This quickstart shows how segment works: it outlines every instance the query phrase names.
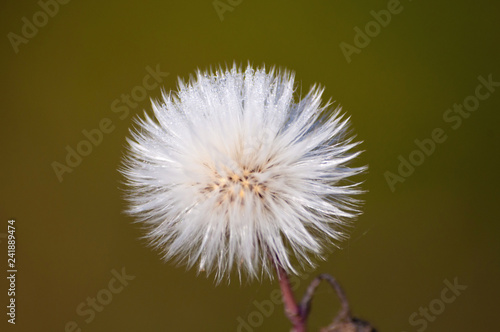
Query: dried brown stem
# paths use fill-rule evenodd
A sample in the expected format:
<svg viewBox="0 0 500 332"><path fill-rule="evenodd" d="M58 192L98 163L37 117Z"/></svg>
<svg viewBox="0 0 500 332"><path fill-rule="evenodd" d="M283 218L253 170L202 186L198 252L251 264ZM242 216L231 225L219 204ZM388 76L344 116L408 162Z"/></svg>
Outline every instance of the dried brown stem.
<svg viewBox="0 0 500 332"><path fill-rule="evenodd" d="M301 302L300 307L304 320L306 321L308 317L310 311L311 303L315 291L317 287L318 287L322 280L325 280L334 288L341 303L341 308L333 322L335 323L340 321L349 320L351 319L350 307L346 296L343 290L340 285L332 275L326 274L320 274L312 281L307 290Z"/></svg>
<svg viewBox="0 0 500 332"><path fill-rule="evenodd" d="M324 280L328 282L335 291L341 303L341 307L331 324L326 327L321 329L321 332L377 332L369 323L352 317L348 300L343 290L334 277L328 274L321 274L314 279L307 289L300 304L297 303L294 297L289 278L285 270L279 264L275 264L282 293L283 301L286 315L293 326L292 332L306 332L307 320L310 312L312 300L315 292L320 283Z"/></svg>

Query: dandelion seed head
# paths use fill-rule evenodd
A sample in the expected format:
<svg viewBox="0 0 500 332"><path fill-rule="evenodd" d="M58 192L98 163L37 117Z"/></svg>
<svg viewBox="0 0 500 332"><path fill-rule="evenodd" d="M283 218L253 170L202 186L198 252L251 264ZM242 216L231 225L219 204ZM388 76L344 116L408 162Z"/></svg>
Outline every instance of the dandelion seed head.
<svg viewBox="0 0 500 332"><path fill-rule="evenodd" d="M339 108L332 110L321 103L322 89L315 86L299 101L294 95L294 76L291 72L248 67L244 70L235 65L230 68L207 72L199 72L186 83L180 80L177 93L163 94L162 100L153 102L154 119L147 115L139 120L128 141L128 150L121 167L127 186L128 212L146 227L146 238L162 252L165 260L174 260L210 274L214 273L217 281L229 276L233 270L252 279L265 275L272 276L272 265L279 265L289 273L298 273L323 255L326 249L345 237L344 227L358 215L360 202L354 197L361 193L358 184L350 181L351 177L362 172L365 167L350 167L349 163L361 153L353 151L358 144L348 133L349 120L342 116Z"/></svg>

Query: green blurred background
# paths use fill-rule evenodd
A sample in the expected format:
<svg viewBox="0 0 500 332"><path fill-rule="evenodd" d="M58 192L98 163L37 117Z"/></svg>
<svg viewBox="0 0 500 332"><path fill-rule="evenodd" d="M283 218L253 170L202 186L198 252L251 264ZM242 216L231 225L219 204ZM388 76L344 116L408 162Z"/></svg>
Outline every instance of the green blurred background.
<svg viewBox="0 0 500 332"><path fill-rule="evenodd" d="M22 37L23 16L30 21L41 8L36 1L1 2L2 105L0 137L2 144L0 207L0 236L6 233L8 218L17 219L17 325L6 324L5 308L1 314L0 331L71 331L72 320L83 331L287 331L290 327L279 306L260 314L254 302L266 303L277 284L268 280L241 285L236 281L215 287L213 280L160 261L159 256L143 244L139 227L124 214L117 169L133 117L150 108L149 98L160 97L160 86L150 90L127 114L113 112L112 102L142 85L148 66L169 73L160 83L167 91L176 88L178 76L186 78L198 68L235 62L282 66L295 71L303 94L317 81L326 87L325 97L338 101L352 117L354 127L366 150L359 162L369 164L365 212L352 230L351 238L315 271L333 273L345 287L355 314L371 321L381 331L418 331L424 325L411 326L408 317L441 296L445 278L469 286L423 330L430 331L462 331L497 330L500 266L498 207L499 201L498 160L500 88L483 101L456 131L442 119L446 110L475 92L479 75L500 82L499 7L494 1L473 2L402 0L399 13L348 63L339 46L341 42L354 44L355 27L364 28L373 18L369 11L387 9L388 1L301 1L223 0L227 10L219 16L212 1L73 1L60 5L57 13L31 38L14 47L9 40L10 32ZM429 138L435 128L443 128L448 138L402 183L397 183L392 193L384 175L386 171L397 173L399 154L406 158L416 147L414 140ZM95 129L104 118L109 118L115 129L59 182L51 163L65 163L67 145L74 148L85 138L82 131ZM114 271L123 271L135 278L91 319L75 310L90 297L105 296ZM309 330L316 331L330 321L339 304L329 287L320 286L314 303ZM1 276L6 274L7 239L0 237ZM7 305L7 279L0 281L1 309ZM304 292L306 281L300 280L298 293Z"/></svg>

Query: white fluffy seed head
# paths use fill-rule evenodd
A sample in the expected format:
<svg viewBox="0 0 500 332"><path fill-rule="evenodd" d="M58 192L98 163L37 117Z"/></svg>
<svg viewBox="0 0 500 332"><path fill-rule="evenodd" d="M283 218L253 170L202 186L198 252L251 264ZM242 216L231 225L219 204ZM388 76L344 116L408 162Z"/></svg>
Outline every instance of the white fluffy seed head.
<svg viewBox="0 0 500 332"><path fill-rule="evenodd" d="M339 113L340 109L332 111L321 105L322 90L314 86L302 100L294 100L294 73L248 67L244 71L235 66L208 73L200 72L187 83L179 82L179 90L175 95L163 93L163 101L153 102L154 120L146 114L128 140L129 148L121 169L126 179L129 207L127 211L145 225L149 242L161 250L165 260L173 259L209 274L214 272L217 281L229 276L234 268L240 277L244 274L251 278L267 275L271 277L273 265L279 265L290 273L297 273L323 255L326 249L345 237L342 227L359 214L359 201L352 197L362 191L348 178L364 171L364 167L349 167L348 163L360 153L350 151L358 144L345 134L349 124Z"/></svg>

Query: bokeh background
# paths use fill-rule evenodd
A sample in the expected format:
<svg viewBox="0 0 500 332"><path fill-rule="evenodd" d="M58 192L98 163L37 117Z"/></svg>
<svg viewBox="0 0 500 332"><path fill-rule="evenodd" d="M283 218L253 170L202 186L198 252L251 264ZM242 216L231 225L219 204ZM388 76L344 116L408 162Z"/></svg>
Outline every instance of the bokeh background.
<svg viewBox="0 0 500 332"><path fill-rule="evenodd" d="M220 16L212 1L72 1L61 5L35 35L14 47L8 33L22 37L23 16L33 23L33 15L42 10L37 1L2 1L0 15L2 78L1 146L0 237L1 275L6 276L7 245L5 236L8 218L17 220L17 325L6 324L7 286L5 276L0 280L0 331L72 331L72 324L85 331L288 331L290 327L279 305L261 314L254 302L266 303L277 284L268 280L241 285L236 281L215 286L213 280L164 262L140 240L141 230L124 213L117 168L124 151L125 138L135 116L150 108L150 99L177 87L177 77L188 78L196 69L233 62L273 65L294 70L299 84L297 91L304 93L316 82L326 86L325 97L338 101L352 118L353 126L366 151L357 163L370 165L366 178L365 212L353 227L351 237L315 271L333 273L346 289L354 314L370 321L381 331L490 331L498 329L500 258L498 211L499 198L498 161L500 86L455 130L442 119L446 110L474 94L480 75L500 82L499 3L492 1L445 1L401 0L401 11L348 62L339 45L343 42L354 45L355 27L363 29L373 18L370 12L387 9L388 1L306 1L220 0ZM402 183L396 183L393 193L385 177L387 171L398 174L399 154L406 158L417 148L413 140L429 138L435 128L443 128L448 138ZM67 145L74 149L85 137L81 131L95 129L107 117L114 127L79 165L58 179L52 163L65 163ZM468 287L424 328L423 323L410 325L409 316L440 296L446 280L455 280ZM128 105L128 114L113 111L113 102L142 84L148 67L170 73L138 103ZM105 296L115 269L135 277L94 316L76 311L90 297ZM335 294L324 284L315 298L310 325L312 332L327 324L339 307ZM308 282L299 278L298 293L302 294Z"/></svg>

